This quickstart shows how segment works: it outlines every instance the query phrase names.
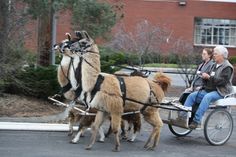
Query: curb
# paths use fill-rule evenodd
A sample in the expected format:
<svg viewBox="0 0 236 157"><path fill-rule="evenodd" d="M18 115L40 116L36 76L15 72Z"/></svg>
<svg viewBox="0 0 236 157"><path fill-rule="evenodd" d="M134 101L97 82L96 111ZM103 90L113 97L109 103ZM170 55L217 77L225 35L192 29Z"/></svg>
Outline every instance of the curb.
<svg viewBox="0 0 236 157"><path fill-rule="evenodd" d="M69 127L68 124L58 124L52 123L54 124L42 123L29 123L13 122L0 122L0 130L6 130L23 131L54 131L52 132L58 131L62 132L67 131L69 131ZM73 128L74 130L78 130L78 127L74 126Z"/></svg>

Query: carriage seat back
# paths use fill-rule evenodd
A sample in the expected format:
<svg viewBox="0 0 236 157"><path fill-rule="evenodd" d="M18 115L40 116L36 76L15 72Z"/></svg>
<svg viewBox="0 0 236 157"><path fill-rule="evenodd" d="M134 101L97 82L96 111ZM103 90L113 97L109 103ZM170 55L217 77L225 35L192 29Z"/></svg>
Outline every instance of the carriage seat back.
<svg viewBox="0 0 236 157"><path fill-rule="evenodd" d="M220 99L213 103L214 105L219 106L236 106L236 86L233 86L233 92L227 95L222 99Z"/></svg>

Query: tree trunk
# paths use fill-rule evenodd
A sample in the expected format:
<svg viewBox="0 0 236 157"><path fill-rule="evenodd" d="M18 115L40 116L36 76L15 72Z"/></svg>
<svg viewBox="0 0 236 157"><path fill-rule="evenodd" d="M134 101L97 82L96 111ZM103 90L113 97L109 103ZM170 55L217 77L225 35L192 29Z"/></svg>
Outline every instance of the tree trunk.
<svg viewBox="0 0 236 157"><path fill-rule="evenodd" d="M4 68L7 56L6 57L7 53L8 41L8 37L9 29L8 31L9 25L9 20L10 12L8 8L9 8L9 1L7 0L0 0L0 80L5 74L5 68Z"/></svg>
<svg viewBox="0 0 236 157"><path fill-rule="evenodd" d="M8 11L9 5L9 0L0 0L0 51L1 61L2 63L4 61L4 57L6 52L7 42L8 38L7 40L8 33L9 23L9 9Z"/></svg>
<svg viewBox="0 0 236 157"><path fill-rule="evenodd" d="M37 63L38 61L38 65L45 66L51 65L50 64L50 56L51 52L52 38L52 19L53 17L52 8L50 8L48 13L46 13L42 15L38 18L38 58Z"/></svg>

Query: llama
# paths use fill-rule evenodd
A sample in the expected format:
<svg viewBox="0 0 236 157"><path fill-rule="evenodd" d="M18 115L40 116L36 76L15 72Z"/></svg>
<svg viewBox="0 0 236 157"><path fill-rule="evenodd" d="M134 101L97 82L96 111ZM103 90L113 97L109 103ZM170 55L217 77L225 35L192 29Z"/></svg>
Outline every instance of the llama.
<svg viewBox="0 0 236 157"><path fill-rule="evenodd" d="M164 125L160 117L158 109L150 106L153 104L157 104L163 100L164 96L164 92L170 84L170 79L165 76L165 80L156 80L152 81L145 78L139 77L124 77L122 82L115 76L109 74L104 76L100 75L100 58L99 51L97 46L89 36L86 32L82 32L84 37L81 42L86 42L86 44L90 46L85 46L84 50L77 52L69 46L64 49L64 53L68 53L74 60L73 66L77 68L80 66L80 78L74 74L70 74L70 78L73 90L77 90L79 86L82 89L77 97L81 100L87 105L92 108L98 109L92 128L92 134L89 145L85 149L91 149L95 142L98 129L104 120L104 119L108 113L111 118L111 122L112 130L115 136L115 144L114 151L120 151L119 131L121 122L121 116L124 110L124 107L129 108L133 110L141 110L145 120L152 125L153 129L149 137L144 146L147 150L151 150L155 148L159 140L161 128ZM122 94L122 84L125 84L126 94Z"/></svg>
<svg viewBox="0 0 236 157"><path fill-rule="evenodd" d="M72 64L73 60L68 54L64 53L62 55L62 59L59 66L57 70L57 75L58 81L61 87L62 87L61 94L63 94L65 98L69 100L74 101L76 97L75 91L72 88L71 83L69 79L69 74L72 73L70 72L75 73L75 71L70 71ZM79 129L77 134L71 141L71 143L77 143L79 140L80 136L87 128L91 126L94 121L95 117L96 116L85 115L81 115L77 110L72 108L72 110L71 108L68 115L69 123L69 129L68 136L73 135L73 125L75 125L75 123L79 123ZM99 128L100 139L98 140L103 143L105 136L102 128ZM54 46L55 50L57 50L61 47L63 47L67 45L65 43L70 40L66 40L63 40L61 45L56 45ZM96 112L94 109L92 109L87 112L97 113ZM68 33L67 35L69 39L70 39L70 35ZM82 105L78 108L83 109Z"/></svg>
<svg viewBox="0 0 236 157"><path fill-rule="evenodd" d="M64 94L65 99L74 100L76 96L76 95L74 90L71 90L71 83L69 79L69 74L70 72L74 73L76 72L73 66L73 71L69 71L71 66L72 68L73 60L67 53L63 53L61 62L58 68L58 81L60 85L62 88L61 94ZM80 123L78 132L75 137L71 140L71 143L78 143L79 140L81 135L86 129L87 128L91 126L95 119L95 116L91 115L83 115L77 110L72 108L69 112L68 118L69 120L69 130L68 134L69 136L73 135L73 127L74 125ZM140 113L134 113L136 114L131 114L122 116L123 120L128 121L129 126L133 125L134 130L133 131L132 137L127 140L132 141L134 141L138 131L140 131L141 125ZM58 50L62 52L63 47L67 46L65 43L72 39L71 38L70 34L67 34L68 38L68 40L64 40L60 46L56 45L54 46L55 50ZM99 142L104 142L104 133L102 128L100 126L99 131L100 137ZM87 112L91 113L96 113L96 109L92 109ZM78 107L83 110L85 108L80 105ZM126 135L127 134L124 129L123 129L122 133ZM122 128L126 127L123 124ZM125 112L131 112L126 110L125 110ZM76 40L75 38L71 40ZM58 49L61 47L62 49ZM109 133L105 134L108 135Z"/></svg>

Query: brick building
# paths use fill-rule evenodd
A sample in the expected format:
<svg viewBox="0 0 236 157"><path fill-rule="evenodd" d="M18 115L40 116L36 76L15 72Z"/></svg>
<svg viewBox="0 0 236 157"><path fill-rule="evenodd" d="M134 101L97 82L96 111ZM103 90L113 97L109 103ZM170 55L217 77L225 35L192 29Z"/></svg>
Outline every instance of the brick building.
<svg viewBox="0 0 236 157"><path fill-rule="evenodd" d="M111 3L116 2L121 2L124 6L123 10L124 14L124 17L122 21L124 23L125 27L132 31L137 23L141 20L145 19L149 21L154 24L161 24L167 26L170 31L171 29L171 36L176 37L180 37L185 40L191 42L194 47L212 47L219 44L224 45L228 48L230 52L230 56L236 55L236 0L110 0ZM72 32L70 29L70 13L64 13L59 16L56 22L57 30L57 41L64 39L64 32ZM36 46L33 44L37 42L32 40L31 41L27 41L27 45L32 48ZM35 27L32 24L31 27Z"/></svg>

